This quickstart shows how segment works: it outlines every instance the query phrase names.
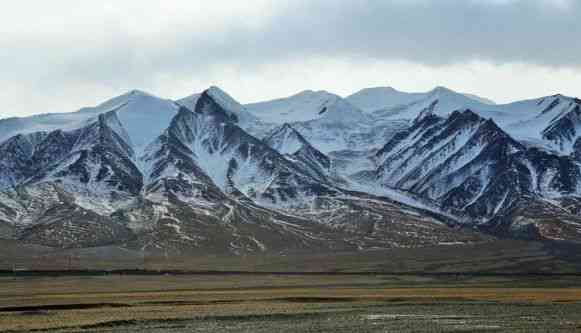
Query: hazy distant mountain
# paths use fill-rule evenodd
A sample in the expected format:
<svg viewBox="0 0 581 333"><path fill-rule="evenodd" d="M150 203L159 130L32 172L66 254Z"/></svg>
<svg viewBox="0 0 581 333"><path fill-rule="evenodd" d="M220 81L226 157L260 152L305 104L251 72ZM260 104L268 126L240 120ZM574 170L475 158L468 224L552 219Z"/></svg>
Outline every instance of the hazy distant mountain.
<svg viewBox="0 0 581 333"><path fill-rule="evenodd" d="M370 113L381 110L390 110L409 105L426 99L434 95L447 92L459 95L458 100L462 96L467 99L463 99L462 103L470 103L471 100L484 104L497 104L491 100L471 94L464 94L456 93L444 87L438 87L428 92L422 93L411 93L399 91L391 87L375 87L363 89L347 97L346 100L364 111Z"/></svg>

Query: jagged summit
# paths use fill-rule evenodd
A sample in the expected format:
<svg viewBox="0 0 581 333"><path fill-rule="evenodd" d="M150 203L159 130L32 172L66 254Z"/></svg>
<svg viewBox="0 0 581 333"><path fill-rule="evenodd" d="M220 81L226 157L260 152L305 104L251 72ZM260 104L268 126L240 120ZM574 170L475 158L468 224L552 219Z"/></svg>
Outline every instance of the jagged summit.
<svg viewBox="0 0 581 333"><path fill-rule="evenodd" d="M209 88L199 93L195 93L184 98L177 100L179 104L184 106L193 111L196 107L196 102L204 93L210 96L218 103L224 108L230 110L235 113L241 112L245 108L226 92L220 88L216 86L210 86Z"/></svg>
<svg viewBox="0 0 581 333"><path fill-rule="evenodd" d="M208 110L204 109L211 104L215 104L215 106L210 107L214 113L219 112L223 121L233 121L244 127L253 133L262 131L264 126L260 120L247 111L245 107L224 91L217 87L213 86L199 94L192 95L177 101L178 104L187 108L190 110L201 113L208 113Z"/></svg>
<svg viewBox="0 0 581 333"><path fill-rule="evenodd" d="M243 111L244 107L224 91L219 88L215 86L212 86L204 92L210 96L219 104L225 109L230 111L233 113L239 113Z"/></svg>
<svg viewBox="0 0 581 333"><path fill-rule="evenodd" d="M230 121L236 123L239 121L239 117L242 106L237 103L224 93L216 88L212 88L203 92L198 99L194 108L194 112L208 116L214 117L219 121L223 121L225 122Z"/></svg>

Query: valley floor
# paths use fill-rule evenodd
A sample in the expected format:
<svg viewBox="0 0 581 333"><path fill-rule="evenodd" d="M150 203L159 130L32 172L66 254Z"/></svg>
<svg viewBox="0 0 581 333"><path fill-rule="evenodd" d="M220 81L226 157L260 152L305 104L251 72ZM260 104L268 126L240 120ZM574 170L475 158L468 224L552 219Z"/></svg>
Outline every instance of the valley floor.
<svg viewBox="0 0 581 333"><path fill-rule="evenodd" d="M566 332L581 331L581 278L577 276L517 276L505 275L477 276L459 275L455 276L367 275L244 274L138 275L109 275L11 276L7 274L0 277L0 332L136 332L419 332L472 332L476 331L509 332Z"/></svg>
<svg viewBox="0 0 581 333"><path fill-rule="evenodd" d="M545 274L566 273L581 273L581 243L523 241L511 240L501 240L472 244L453 244L425 247L384 249L348 252L311 251L307 253L261 253L242 255L216 255L207 253L175 254L163 252L150 253L114 246L78 249L60 249L24 244L18 241L0 240L0 272L16 270L24 273L28 271L82 271L143 270L157 272L161 271L210 272L280 272L297 273L310 272L401 273L409 274L424 273L471 273L475 274L516 273L541 273Z"/></svg>

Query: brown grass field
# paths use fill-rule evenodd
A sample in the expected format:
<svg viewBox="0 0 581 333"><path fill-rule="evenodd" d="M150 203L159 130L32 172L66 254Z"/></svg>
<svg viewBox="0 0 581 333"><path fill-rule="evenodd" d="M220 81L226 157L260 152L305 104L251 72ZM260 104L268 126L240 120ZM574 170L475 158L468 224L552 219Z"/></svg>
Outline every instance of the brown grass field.
<svg viewBox="0 0 581 333"><path fill-rule="evenodd" d="M0 240L0 270L24 269L31 270L100 270L123 269L215 271L278 272L373 272L396 273L433 272L464 272L509 273L519 272L568 273L581 272L581 244L565 244L550 242L542 242L503 240L487 243L416 248L401 248L341 253L308 253L287 255L273 254L257 254L241 256L194 255L168 257L158 254L149 254L113 247L90 249L70 249L62 250L30 246L23 246L16 242L4 241Z"/></svg>
<svg viewBox="0 0 581 333"><path fill-rule="evenodd" d="M464 276L360 275L207 274L177 275L29 276L0 276L0 332L48 331L53 332L321 332L460 332L486 331L519 332L568 332L581 331L581 279L575 276L498 276L478 277Z"/></svg>

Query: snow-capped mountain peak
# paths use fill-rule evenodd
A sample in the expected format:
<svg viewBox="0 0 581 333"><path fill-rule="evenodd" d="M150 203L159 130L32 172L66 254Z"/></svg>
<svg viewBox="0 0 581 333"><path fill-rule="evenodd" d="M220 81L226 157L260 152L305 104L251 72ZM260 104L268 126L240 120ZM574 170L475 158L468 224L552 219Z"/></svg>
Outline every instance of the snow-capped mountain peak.
<svg viewBox="0 0 581 333"><path fill-rule="evenodd" d="M464 107L468 107L480 109L483 105L491 105L496 104L492 101L472 94L459 93L446 87L438 86L428 92L420 93L410 93L399 91L391 87L377 87L364 89L348 97L347 100L351 103L367 113L371 113L381 116L393 117L395 119L414 119L418 111L425 108L436 100L441 104L446 106L441 109L459 109ZM443 114L451 111L439 111L440 107L435 109L438 114Z"/></svg>
<svg viewBox="0 0 581 333"><path fill-rule="evenodd" d="M132 145L137 152L141 151L157 137L164 129L168 127L172 119L176 114L179 108L177 104L170 100L162 99L146 93L132 91L128 99L115 110L121 126L125 129Z"/></svg>
<svg viewBox="0 0 581 333"><path fill-rule="evenodd" d="M234 113L239 113L243 112L244 108L242 105L226 92L220 88L216 86L211 86L205 90L201 93L195 93L186 97L177 100L177 103L193 111L194 111L196 107L196 103L203 93L206 93L212 97L217 103L221 105L224 109L232 111Z"/></svg>
<svg viewBox="0 0 581 333"><path fill-rule="evenodd" d="M196 93L176 101L176 103L187 108L188 110L204 113L205 111L197 107L200 100L202 104L207 105L208 98L212 99L213 103L217 104L223 112L222 116L224 120L233 121L237 123L254 134L266 132L264 128L269 126L265 125L257 118L253 115L242 105L231 96L220 88L215 86L212 86L201 93Z"/></svg>
<svg viewBox="0 0 581 333"><path fill-rule="evenodd" d="M97 107L84 108L76 112L70 113L47 114L22 118L16 118L0 120L0 142L18 133L50 132L58 129L70 131L81 128L95 121L101 113L116 112L118 118L125 130L136 151L142 150L158 136L161 131L168 127L171 120L179 108L175 102L157 97L151 94L137 90L133 90L95 106Z"/></svg>
<svg viewBox="0 0 581 333"><path fill-rule="evenodd" d="M220 121L225 122L232 122L237 123L239 120L240 111L243 109L236 102L232 102L229 97L225 97L225 92L223 95L217 88L205 90L198 99L195 107L194 112L215 118ZM233 108L229 108L231 105Z"/></svg>
<svg viewBox="0 0 581 333"><path fill-rule="evenodd" d="M258 118L266 122L277 124L300 122L322 119L329 121L352 120L357 119L361 120L365 117L360 110L339 96L325 91L317 91L307 90L285 98L277 99L265 102L247 104L246 107L248 111Z"/></svg>
<svg viewBox="0 0 581 333"><path fill-rule="evenodd" d="M211 86L210 88L205 91L210 96L221 106L226 110L228 110L235 114L243 112L244 108L241 104L220 88L215 86Z"/></svg>
<svg viewBox="0 0 581 333"><path fill-rule="evenodd" d="M480 227L513 226L515 207L526 207L531 202L549 202L560 209L559 214L567 214L567 223L555 219L555 225L581 240L581 233L564 225L580 219L569 213L581 192L581 100L559 95L503 105L494 105L440 86L428 92L409 94L387 87L365 89L345 99L328 92L307 90L286 98L243 106L217 86L175 102L140 91L131 91L94 107L67 114L55 114L0 120L0 231L8 225L18 238L27 239L21 230L42 240L39 244L52 244L52 236L62 244L76 244L65 234L80 225L92 231L111 232L95 244L120 244L130 239L161 248L167 245L154 243L167 234L163 224L172 223L171 231L191 249L203 242L212 248L218 242L229 251L264 249L261 239L282 231L279 239L298 236L300 247L314 240L328 244L329 239L305 233L308 228L325 228L327 222L337 227L333 232L342 239L380 239L382 230L397 230L409 218L419 223L397 237L406 238L443 216L449 221ZM122 241L115 237L120 234L130 235ZM459 230L451 229L445 232L455 235ZM296 229L288 221L302 224ZM430 213L410 207L426 208ZM386 200L391 208L385 211Z"/></svg>
<svg viewBox="0 0 581 333"><path fill-rule="evenodd" d="M425 93L408 93L397 90L391 87L374 87L372 88L365 88L347 97L347 101L364 111L370 113L382 109L391 109L395 107L406 105L425 97Z"/></svg>

